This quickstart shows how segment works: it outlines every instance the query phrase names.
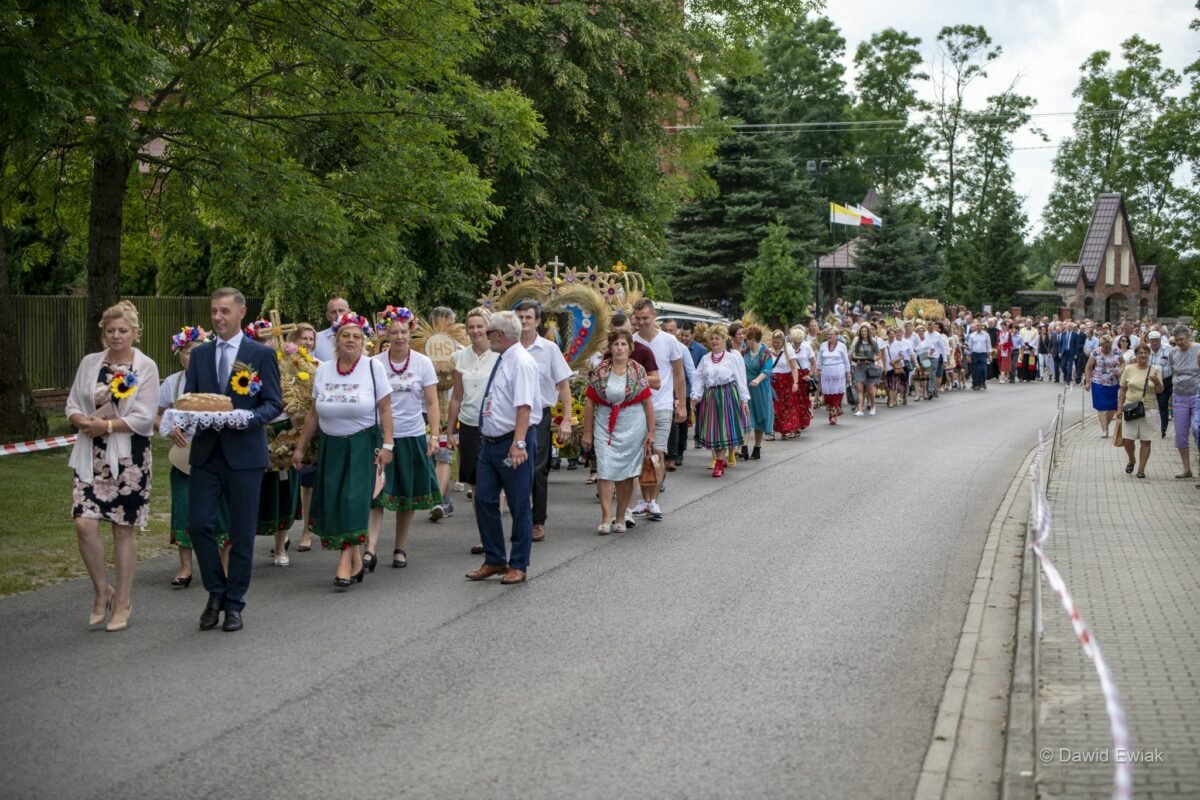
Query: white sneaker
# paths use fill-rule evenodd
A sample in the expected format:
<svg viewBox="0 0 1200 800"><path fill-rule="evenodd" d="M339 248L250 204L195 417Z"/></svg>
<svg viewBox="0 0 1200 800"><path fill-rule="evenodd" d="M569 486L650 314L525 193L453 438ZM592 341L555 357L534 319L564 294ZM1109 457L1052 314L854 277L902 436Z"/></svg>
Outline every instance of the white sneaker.
<svg viewBox="0 0 1200 800"><path fill-rule="evenodd" d="M869 410L868 415L872 416L876 415L876 411L875 407L871 407Z"/></svg>
<svg viewBox="0 0 1200 800"><path fill-rule="evenodd" d="M854 416L858 417L862 417L864 415L862 411L857 409L854 415Z"/></svg>
<svg viewBox="0 0 1200 800"><path fill-rule="evenodd" d="M643 500L638 500L631 510L631 514L636 515L643 515L647 513L648 504Z"/></svg>
<svg viewBox="0 0 1200 800"><path fill-rule="evenodd" d="M659 505L657 501L651 501L647 504L646 511L647 518L653 521L662 521L663 515Z"/></svg>
<svg viewBox="0 0 1200 800"><path fill-rule="evenodd" d="M274 566L289 566L290 562L289 558L286 552L281 555L277 555L274 559Z"/></svg>
<svg viewBox="0 0 1200 800"><path fill-rule="evenodd" d="M625 513L625 526L631 528L636 527L636 522L633 517L632 513L628 508Z"/></svg>
<svg viewBox="0 0 1200 800"><path fill-rule="evenodd" d="M433 507L430 511L429 518L431 522L437 522L445 516L445 509L443 505L439 504Z"/></svg>

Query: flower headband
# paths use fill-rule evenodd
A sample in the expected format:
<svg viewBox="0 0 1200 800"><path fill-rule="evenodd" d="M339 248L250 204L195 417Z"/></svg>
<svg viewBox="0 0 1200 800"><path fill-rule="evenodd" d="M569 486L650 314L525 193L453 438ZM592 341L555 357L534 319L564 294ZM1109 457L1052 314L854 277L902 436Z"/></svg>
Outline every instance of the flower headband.
<svg viewBox="0 0 1200 800"><path fill-rule="evenodd" d="M343 327L347 325L352 325L361 328L365 336L373 336L373 331L370 322L364 317L354 312L343 313L331 326L335 334Z"/></svg>
<svg viewBox="0 0 1200 800"><path fill-rule="evenodd" d="M272 325L269 320L260 318L246 326L243 331L246 335L254 339L259 340L265 334L270 336Z"/></svg>
<svg viewBox="0 0 1200 800"><path fill-rule="evenodd" d="M186 347L195 342L207 342L212 338L212 334L199 326L186 326L181 329L181 332L172 336L171 343L171 351L174 353L186 348Z"/></svg>
<svg viewBox="0 0 1200 800"><path fill-rule="evenodd" d="M378 327L381 332L385 331L390 323L396 321L405 322L410 324L414 321L414 316L413 312L405 307L399 307L388 305L382 313Z"/></svg>

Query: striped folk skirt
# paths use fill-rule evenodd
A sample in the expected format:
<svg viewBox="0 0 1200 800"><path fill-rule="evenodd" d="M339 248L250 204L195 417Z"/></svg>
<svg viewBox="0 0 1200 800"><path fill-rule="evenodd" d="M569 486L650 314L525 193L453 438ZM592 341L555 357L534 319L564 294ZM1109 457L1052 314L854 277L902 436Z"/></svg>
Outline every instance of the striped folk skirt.
<svg viewBox="0 0 1200 800"><path fill-rule="evenodd" d="M720 450L740 446L743 442L747 422L743 416L736 382L723 385L707 388L697 411L697 438L704 447L714 450Z"/></svg>

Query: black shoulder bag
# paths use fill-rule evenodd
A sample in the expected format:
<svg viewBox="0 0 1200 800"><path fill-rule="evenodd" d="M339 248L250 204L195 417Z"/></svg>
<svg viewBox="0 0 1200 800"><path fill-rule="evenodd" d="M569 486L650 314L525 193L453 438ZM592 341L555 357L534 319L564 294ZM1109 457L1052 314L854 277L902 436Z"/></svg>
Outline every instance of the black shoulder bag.
<svg viewBox="0 0 1200 800"><path fill-rule="evenodd" d="M1122 406L1122 416L1125 421L1131 421L1143 418L1146 416L1145 406L1143 401L1136 401L1138 402L1126 403ZM1147 375L1143 385L1142 393L1143 399L1148 383L1149 376L1153 368L1152 366L1147 366Z"/></svg>

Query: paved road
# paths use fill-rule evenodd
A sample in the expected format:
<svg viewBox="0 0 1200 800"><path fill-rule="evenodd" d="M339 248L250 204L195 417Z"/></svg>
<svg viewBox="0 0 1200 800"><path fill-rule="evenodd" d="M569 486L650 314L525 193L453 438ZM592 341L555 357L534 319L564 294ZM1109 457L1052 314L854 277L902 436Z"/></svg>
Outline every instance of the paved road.
<svg viewBox="0 0 1200 800"><path fill-rule="evenodd" d="M699 450L671 478L663 501L668 519L613 538L593 535L598 510L580 472L553 472L549 541L535 547L530 583L520 587L467 583L461 575L479 562L466 553L475 526L468 511L435 526L419 520L406 570L380 569L345 595L332 594L333 554L294 554L289 569L270 567L264 539L242 634L196 631L203 592L169 590L173 556L141 565L130 631L120 634L87 631L90 585L77 581L0 602L0 777L5 797L368 797L904 797L915 787L990 521L1039 424L1053 414L1053 384L966 392L830 427L817 423L800 441L769 444L762 462L739 466L716 482L701 469Z"/></svg>

